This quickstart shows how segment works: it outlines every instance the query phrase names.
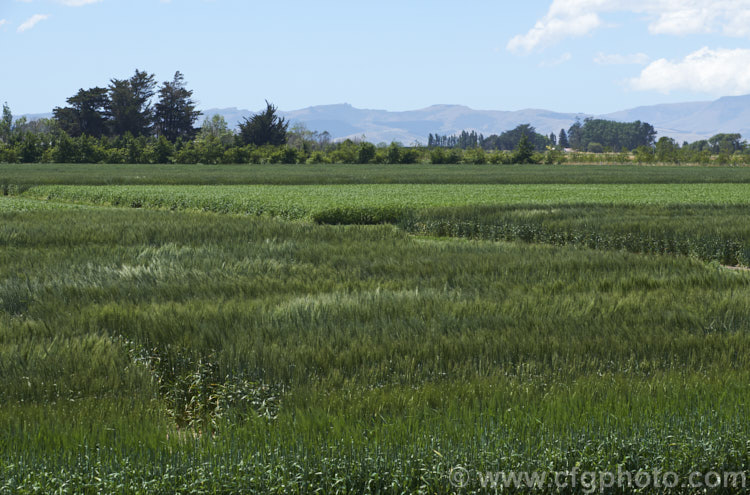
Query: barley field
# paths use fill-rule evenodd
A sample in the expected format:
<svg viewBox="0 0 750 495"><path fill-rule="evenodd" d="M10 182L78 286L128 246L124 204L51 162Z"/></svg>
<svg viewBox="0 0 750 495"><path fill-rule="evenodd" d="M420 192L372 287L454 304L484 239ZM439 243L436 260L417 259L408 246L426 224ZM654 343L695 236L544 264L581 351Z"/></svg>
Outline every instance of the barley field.
<svg viewBox="0 0 750 495"><path fill-rule="evenodd" d="M177 185L85 185L87 176L51 184L8 181L0 201L0 447L0 493L493 493L475 473L503 471L569 472L574 469L600 471L747 472L750 468L750 271L749 191L740 169L712 168L706 173L737 178L712 184L689 168L671 172L672 182L627 182L636 172L613 169L609 184L596 182L601 170L574 169L577 183L534 183L537 167L512 184L471 182L506 171L506 167L466 169L464 183L428 183L383 184L381 180L337 186L305 182L276 169L267 183L236 185L235 176L205 178L194 166L192 183ZM649 487L643 493L743 493L738 487ZM569 486L498 489L524 493L599 493ZM0 179L22 174L22 166L1 166ZM458 466L474 475L458 486L452 476ZM612 486L600 492L634 493L634 486Z"/></svg>

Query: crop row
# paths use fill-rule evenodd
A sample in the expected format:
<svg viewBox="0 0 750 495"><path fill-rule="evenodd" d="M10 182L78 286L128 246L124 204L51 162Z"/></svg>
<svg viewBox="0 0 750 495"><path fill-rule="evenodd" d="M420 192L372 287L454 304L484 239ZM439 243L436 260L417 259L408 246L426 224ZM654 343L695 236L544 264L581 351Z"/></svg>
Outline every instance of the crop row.
<svg viewBox="0 0 750 495"><path fill-rule="evenodd" d="M260 184L295 185L310 184L473 184L625 184L654 183L661 184L694 183L750 183L750 167L598 165L424 165L323 164L313 165L223 165L125 164L0 164L0 190L5 194L14 189L53 184L80 185L168 185L227 185Z"/></svg>
<svg viewBox="0 0 750 495"><path fill-rule="evenodd" d="M0 213L19 212L59 209L86 208L85 206L66 203L52 202L20 197L8 196L0 196Z"/></svg>
<svg viewBox="0 0 750 495"><path fill-rule="evenodd" d="M515 240L563 245L579 245L596 249L622 249L637 253L686 255L727 265L750 265L750 231L745 220L750 213L750 186L742 184L643 184L639 185L355 185L319 186L38 186L25 192L24 197L50 201L141 208L202 211L311 220L325 224L397 224L414 234L493 240Z"/></svg>
<svg viewBox="0 0 750 495"><path fill-rule="evenodd" d="M650 205L705 204L717 205L750 204L750 185L742 184L572 184L473 185L469 184L437 185L431 184L377 184L373 185L255 186L38 186L25 191L24 196L40 199L140 208L155 208L177 210L199 210L216 212L275 216L285 218L298 218L311 217L331 210L384 208L388 209L415 210L439 207L522 204L595 204Z"/></svg>
<svg viewBox="0 0 750 495"><path fill-rule="evenodd" d="M747 222L750 207L743 205L721 206L672 206L650 205L614 206L606 205L570 205L540 206L527 207L509 206L448 208L425 210L404 219L400 225L413 234L492 240L517 240L558 245L575 245L595 249L624 250L637 253L681 255L728 265L750 266L750 227Z"/></svg>

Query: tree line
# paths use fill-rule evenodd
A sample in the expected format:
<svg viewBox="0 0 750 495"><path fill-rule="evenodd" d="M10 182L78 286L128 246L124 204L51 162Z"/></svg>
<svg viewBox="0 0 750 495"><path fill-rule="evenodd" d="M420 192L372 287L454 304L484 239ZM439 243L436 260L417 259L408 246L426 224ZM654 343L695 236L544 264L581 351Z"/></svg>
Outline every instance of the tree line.
<svg viewBox="0 0 750 495"><path fill-rule="evenodd" d="M556 144L550 137L537 133L535 128L528 124L522 124L512 130L506 131L499 135L493 134L487 137L474 131L462 131L461 133L449 136L430 133L428 137L428 148L432 147L467 149L480 147L486 151L496 150L512 151L517 149L521 141L522 137L526 137L536 151L544 151L548 146Z"/></svg>
<svg viewBox="0 0 750 495"><path fill-rule="evenodd" d="M26 122L21 118L10 126L13 137L9 142L0 143L0 163L125 163L244 164L323 164L330 163L397 164L430 163L440 164L597 163L655 163L750 164L750 150L744 145L730 153L733 139L714 137L704 143L681 146L669 138L663 137L652 147L642 146L632 152L624 151L616 153L564 152L556 146L550 146L543 151L537 151L527 136L522 136L515 150L486 150L478 146L466 149L422 146L404 146L397 142L375 144L362 140L331 141L330 134L311 131L299 123L286 131L286 145L243 145L237 133L230 129L222 116L215 115L205 121L192 140L177 139L173 144L163 136L104 136L97 138L85 134L74 138L58 131L51 131L50 122L38 121ZM4 119L0 126L6 129L8 120Z"/></svg>
<svg viewBox="0 0 750 495"><path fill-rule="evenodd" d="M526 123L498 135L494 134L486 137L473 131L463 131L459 134L447 136L429 134L428 147L458 148L463 149L480 147L486 150L503 150L508 151L517 149L522 137L526 135L536 151L542 151L551 146L578 151L600 152L609 151L634 150L640 146L653 146L655 142L656 132L651 124L639 122L625 123L588 118L582 122L578 120L567 130L562 128L557 136L553 132L549 136L536 132L536 128Z"/></svg>
<svg viewBox="0 0 750 495"><path fill-rule="evenodd" d="M78 137L86 135L96 138L104 136L162 136L174 143L178 138L192 139L196 131L194 125L201 114L192 98L193 92L185 87L184 76L178 70L171 81L164 82L157 90L155 76L144 71L136 70L134 75L127 79L111 79L108 87L97 87L79 90L76 94L67 99L68 106L53 108L54 119L61 130L70 137ZM153 98L157 93L159 98L154 103Z"/></svg>
<svg viewBox="0 0 750 495"><path fill-rule="evenodd" d="M292 125L278 115L276 106L266 101L266 109L240 122L237 129L230 129L222 116L215 115L205 119L201 127L194 126L202 114L197 109L192 90L187 88L183 74L177 70L172 80L157 84L155 75L137 69L131 78L110 80L106 87L83 88L66 100L67 106L53 108L53 118L28 121L24 118L15 119L6 103L0 121L0 162L101 163L422 163L652 163L749 163L750 149L740 134L718 134L709 139L680 145L671 138L663 137L656 141L656 131L650 124L641 122L624 123L588 118L548 136L537 132L533 126L525 124L499 134L485 136L472 130L450 135L429 134L427 145L404 146L399 143L373 145L364 138L335 142L328 132L309 131L303 124Z"/></svg>
<svg viewBox="0 0 750 495"><path fill-rule="evenodd" d="M164 82L157 90L155 76L144 71L136 70L134 75L128 79L111 79L108 87L83 88L66 100L69 106L53 108L54 120L59 129L72 138L87 136L98 138L106 136L115 138L150 136L163 138L171 143L195 139L198 130L194 125L202 113L196 109L196 103L193 99L193 90L187 90L183 74L177 71L171 81ZM270 145L277 146L285 144L288 122L276 115L276 107L267 102L267 109L239 124L238 140L241 144ZM152 99L158 95L158 100Z"/></svg>
<svg viewBox="0 0 750 495"><path fill-rule="evenodd" d="M580 151L598 152L611 151L634 150L641 146L650 147L654 145L657 132L651 124L638 121L627 123L611 121L600 119L586 118L582 124L578 119L567 131L567 139L571 148Z"/></svg>

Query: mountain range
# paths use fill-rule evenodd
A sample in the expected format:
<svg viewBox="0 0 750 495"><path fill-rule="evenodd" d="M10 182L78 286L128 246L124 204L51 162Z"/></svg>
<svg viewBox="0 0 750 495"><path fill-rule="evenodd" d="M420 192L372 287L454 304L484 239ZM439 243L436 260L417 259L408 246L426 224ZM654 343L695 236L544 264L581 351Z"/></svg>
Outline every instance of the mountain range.
<svg viewBox="0 0 750 495"><path fill-rule="evenodd" d="M434 105L420 110L398 111L359 109L347 104L313 106L298 110L278 112L292 123L304 123L308 129L320 132L328 131L333 139L362 138L375 143L397 141L408 145L415 142L426 143L429 134L449 135L472 130L485 135L498 134L522 124L531 124L540 133L547 134L569 128L577 120L589 117L628 122L639 120L653 125L660 136L672 137L679 142L706 139L718 133L739 133L750 138L750 95L723 97L713 101L692 102L644 106L601 115L581 113L564 113L540 109L527 109L515 111L477 110L461 105ZM217 113L223 116L231 128L235 128L242 120L257 112L235 108L213 108L202 111L206 119ZM51 116L51 114L28 114L28 120Z"/></svg>
<svg viewBox="0 0 750 495"><path fill-rule="evenodd" d="M516 111L477 110L461 105L435 105L419 110L397 112L382 110L359 109L347 104L314 106L298 110L278 112L293 123L304 123L309 130L328 131L334 139L362 138L375 143L397 141L407 144L417 142L426 143L429 134L451 135L466 130L472 130L485 135L498 134L522 124L532 124L542 134L559 133L560 129L567 129L577 120L589 117L628 122L638 120L652 124L660 136L670 136L679 142L706 139L720 132L733 133L737 132L750 137L750 95L719 98L714 101L693 102L644 106L602 115L579 113L563 113L540 109L527 109ZM216 114L222 115L231 127L236 127L243 118L251 116L255 112L234 108L203 110L206 117Z"/></svg>

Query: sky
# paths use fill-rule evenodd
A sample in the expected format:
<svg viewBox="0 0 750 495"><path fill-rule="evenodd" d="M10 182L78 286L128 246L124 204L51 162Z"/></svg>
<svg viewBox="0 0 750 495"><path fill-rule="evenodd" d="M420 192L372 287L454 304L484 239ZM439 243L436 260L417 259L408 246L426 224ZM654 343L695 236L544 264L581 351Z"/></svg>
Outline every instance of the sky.
<svg viewBox="0 0 750 495"><path fill-rule="evenodd" d="M524 2L489 0L377 0L272 0L0 0L0 102L7 101L14 114L47 113L84 87L106 86L111 78L127 78L137 69L154 73L159 81L171 80L176 70L182 72L201 109L235 107L259 111L267 99L285 111L316 105L346 103L362 109L413 110L436 104L462 104L476 109L513 110L532 108L599 114L650 104L711 100L726 95L750 94L750 0L531 0Z"/></svg>

